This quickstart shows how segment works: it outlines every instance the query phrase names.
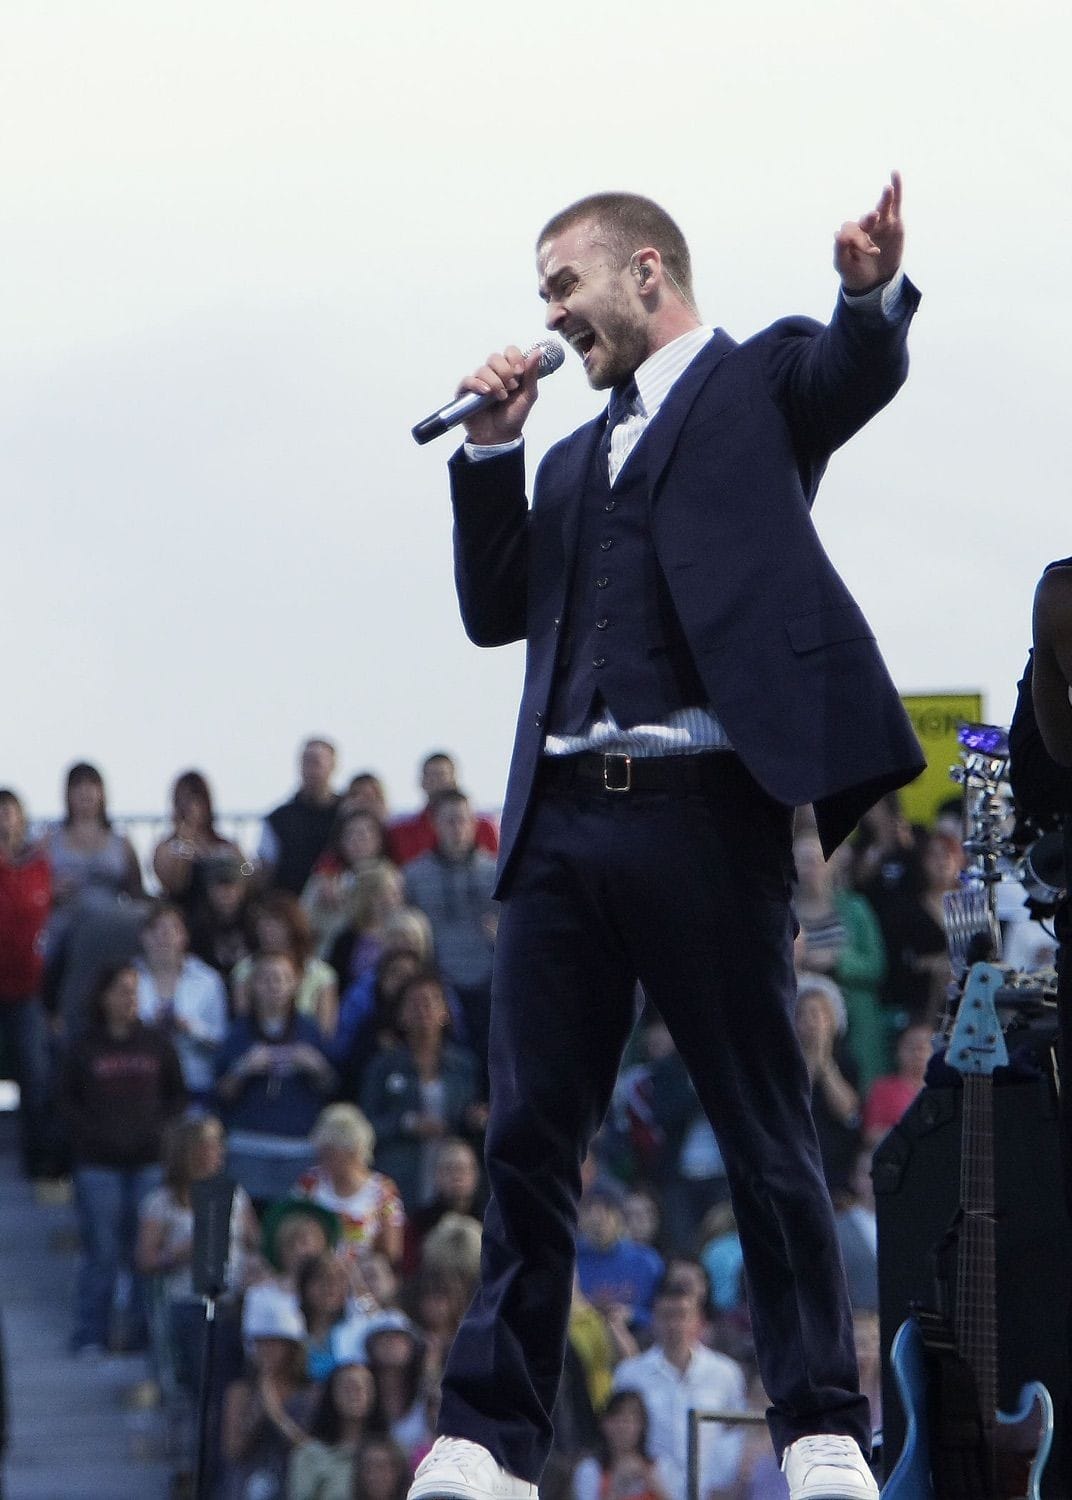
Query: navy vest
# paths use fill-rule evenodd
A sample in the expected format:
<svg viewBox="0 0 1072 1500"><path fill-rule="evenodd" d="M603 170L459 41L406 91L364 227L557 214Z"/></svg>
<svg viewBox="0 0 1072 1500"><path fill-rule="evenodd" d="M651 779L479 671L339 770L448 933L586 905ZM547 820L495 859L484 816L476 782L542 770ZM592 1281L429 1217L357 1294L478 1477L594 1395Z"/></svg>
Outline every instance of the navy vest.
<svg viewBox="0 0 1072 1500"><path fill-rule="evenodd" d="M566 606L548 726L551 734L579 734L602 703L607 704L620 728L661 721L677 709L705 704L707 699L655 554L651 533L645 439L642 435L611 488L608 476L606 440L597 445L581 499L581 515L575 564Z"/></svg>

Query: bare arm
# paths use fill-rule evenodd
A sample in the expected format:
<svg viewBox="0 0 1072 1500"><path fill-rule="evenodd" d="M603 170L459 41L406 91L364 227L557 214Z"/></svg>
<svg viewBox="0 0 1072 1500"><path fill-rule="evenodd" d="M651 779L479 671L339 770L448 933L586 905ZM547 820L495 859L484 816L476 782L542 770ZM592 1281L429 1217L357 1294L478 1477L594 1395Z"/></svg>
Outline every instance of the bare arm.
<svg viewBox="0 0 1072 1500"><path fill-rule="evenodd" d="M403 1246L403 1227L399 1224L385 1224L381 1228L376 1245L377 1250L384 1255L393 1267L397 1267L401 1262Z"/></svg>
<svg viewBox="0 0 1072 1500"><path fill-rule="evenodd" d="M173 1253L169 1256L164 1255L165 1227L159 1220L148 1218L142 1221L139 1228L135 1251L135 1265L142 1274L151 1275L159 1274L176 1269L190 1260L191 1248L188 1242L182 1253Z"/></svg>
<svg viewBox="0 0 1072 1500"><path fill-rule="evenodd" d="M183 895L191 882L194 847L177 832L162 841L156 847L153 857L153 868L165 893L169 896Z"/></svg>
<svg viewBox="0 0 1072 1500"><path fill-rule="evenodd" d="M326 1041L330 1041L334 1036L338 1021L339 1001L338 987L334 979L325 979L318 989L316 1003L316 1021L321 1034Z"/></svg>
<svg viewBox="0 0 1072 1500"><path fill-rule="evenodd" d="M224 1458L232 1464L241 1458L256 1427L260 1412L259 1403L249 1381L239 1380L232 1383L225 1392L223 1407L221 1431L221 1446Z"/></svg>
<svg viewBox="0 0 1072 1500"><path fill-rule="evenodd" d="M144 889L140 865L137 854L129 839L124 839L124 851L126 862L126 869L124 889L133 900L140 900L144 898Z"/></svg>

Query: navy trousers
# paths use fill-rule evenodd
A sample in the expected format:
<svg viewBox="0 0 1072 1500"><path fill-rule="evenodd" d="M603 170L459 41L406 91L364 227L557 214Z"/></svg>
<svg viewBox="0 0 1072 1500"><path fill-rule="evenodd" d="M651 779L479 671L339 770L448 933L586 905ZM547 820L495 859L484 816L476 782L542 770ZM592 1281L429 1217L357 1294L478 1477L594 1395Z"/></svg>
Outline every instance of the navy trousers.
<svg viewBox="0 0 1072 1500"><path fill-rule="evenodd" d="M550 1450L552 1410L562 1368L571 1296L581 1164L606 1111L634 1014L634 982L639 979L671 1031L723 1150L741 1241L758 1363L771 1404L767 1416L776 1451L808 1432L847 1433L870 1451L868 1402L859 1393L849 1304L833 1218L810 1112L810 1087L794 1029L791 813L764 793L733 754L715 756L715 785L701 793L609 792L594 788L540 788L499 921L490 1039L491 1109L485 1149L491 1197L485 1218L480 1288L453 1344L444 1375L439 1431L483 1444L509 1472L535 1483Z"/></svg>

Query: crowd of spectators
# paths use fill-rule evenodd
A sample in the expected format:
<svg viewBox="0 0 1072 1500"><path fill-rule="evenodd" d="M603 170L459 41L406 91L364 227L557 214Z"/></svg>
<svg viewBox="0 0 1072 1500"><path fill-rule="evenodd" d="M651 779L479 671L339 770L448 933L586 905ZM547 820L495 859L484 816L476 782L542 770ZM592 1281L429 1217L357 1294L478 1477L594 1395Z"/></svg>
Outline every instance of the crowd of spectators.
<svg viewBox="0 0 1072 1500"><path fill-rule="evenodd" d="M427 804L413 816L391 818L380 779L366 771L338 789L334 746L317 738L302 747L298 791L266 817L258 849L246 852L220 833L207 778L187 770L172 787L173 827L152 852L151 901L131 843L111 825L101 774L83 763L68 772L65 818L34 838L18 795L0 790L0 1047L19 1088L23 1169L31 1179L71 1178L82 1248L71 1334L71 1355L92 1363L119 1347L148 1349L154 1388L166 1410L180 1495L193 1461L193 1422L204 1321L191 1270L194 1186L226 1169L237 1183L212 1385L214 1493L224 1500L400 1500L433 1435L439 1370L474 1285L479 1254L491 972L496 930L493 821L476 815L446 752L428 756L419 772ZM585 1168L571 1336L544 1493L579 1500L684 1500L688 1409L755 1415L766 1406L751 1359L740 1250L719 1149L665 1025L638 993L636 1023L610 1112ZM956 884L963 859L956 838L910 827L891 796L866 818L853 842L826 864L806 813L797 818L798 1028L857 1317L864 1380L878 1403L876 1238L868 1154L921 1088L938 1006L950 974L940 931L941 895ZM785 1492L761 1424L709 1422L701 1429L700 1500L769 1500Z"/></svg>

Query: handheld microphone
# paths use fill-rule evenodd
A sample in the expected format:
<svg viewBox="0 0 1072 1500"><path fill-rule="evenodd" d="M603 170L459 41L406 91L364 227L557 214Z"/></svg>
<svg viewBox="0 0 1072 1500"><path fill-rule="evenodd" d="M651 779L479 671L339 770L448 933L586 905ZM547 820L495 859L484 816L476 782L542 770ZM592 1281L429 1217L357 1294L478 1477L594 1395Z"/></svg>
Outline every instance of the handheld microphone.
<svg viewBox="0 0 1072 1500"><path fill-rule="evenodd" d="M444 433L477 412L496 403L496 397L489 393L465 392L414 426L411 434L418 444L424 444ZM557 370L564 362L565 352L561 343L554 339L541 339L522 352L526 358L537 349L541 351L536 377L541 378Z"/></svg>

